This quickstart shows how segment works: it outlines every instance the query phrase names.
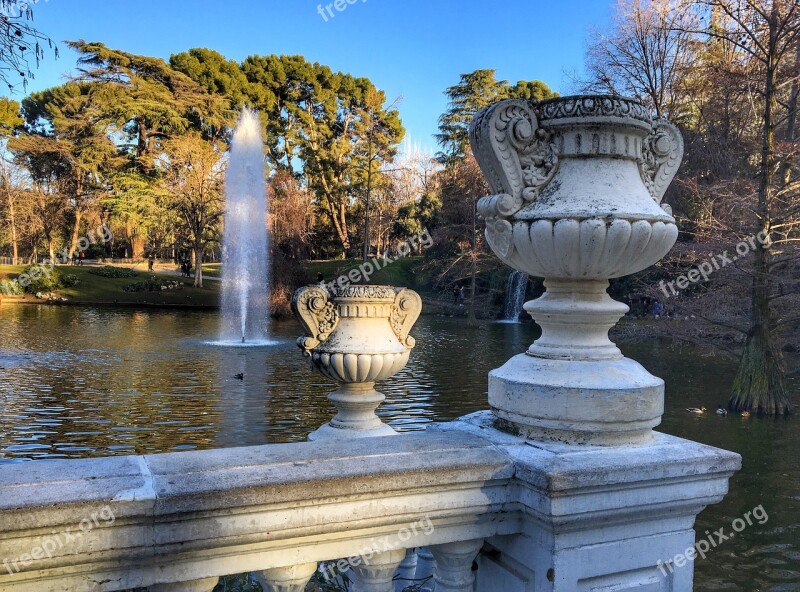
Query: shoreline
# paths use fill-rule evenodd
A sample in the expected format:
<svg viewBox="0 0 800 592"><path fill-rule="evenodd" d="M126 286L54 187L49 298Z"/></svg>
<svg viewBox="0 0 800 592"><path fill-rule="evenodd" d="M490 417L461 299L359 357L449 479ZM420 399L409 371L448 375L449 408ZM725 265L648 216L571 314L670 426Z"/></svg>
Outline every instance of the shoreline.
<svg viewBox="0 0 800 592"><path fill-rule="evenodd" d="M0 306L7 305L30 305L63 306L100 307L109 308L113 307L126 308L153 308L176 309L199 310L218 311L221 307L218 305L194 304L161 303L145 302L117 302L69 300L65 301L38 299L31 299L23 297L2 297L0 300Z"/></svg>

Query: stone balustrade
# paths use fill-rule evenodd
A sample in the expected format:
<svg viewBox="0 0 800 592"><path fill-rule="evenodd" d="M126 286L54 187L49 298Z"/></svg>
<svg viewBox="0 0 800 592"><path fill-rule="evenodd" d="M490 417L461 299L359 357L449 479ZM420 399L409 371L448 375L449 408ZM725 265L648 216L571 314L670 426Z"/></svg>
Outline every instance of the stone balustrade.
<svg viewBox="0 0 800 592"><path fill-rule="evenodd" d="M368 446L341 442L286 444L233 449L13 465L0 470L0 559L5 561L0 577L0 590L36 592L118 590L149 586L154 590L211 589L219 576L254 571L280 589L296 578L308 580L317 562L371 553L393 563L387 586L379 577L364 589L391 590L391 576L408 548L439 545L519 532L521 514L508 495L514 468L508 456L483 439L467 434L412 434L371 439ZM369 575L375 561L354 567Z"/></svg>
<svg viewBox="0 0 800 592"><path fill-rule="evenodd" d="M358 440L298 443L218 450L11 465L0 472L0 590L12 592L113 591L149 586L152 591L212 590L220 576L253 571L274 590L300 591L321 561L375 554L365 561L349 560L359 590L392 591L392 576L411 548L427 547L435 560L435 590L471 590L474 575L479 589L560 590L590 590L581 581L615 582L621 572L632 582L662 581L656 562L667 560L693 543L693 518L705 505L718 502L726 494L728 477L739 467L737 455L663 435L647 446L647 462L630 465L630 448L585 447L575 450L560 443L536 443L492 429L490 413L479 413L454 423L434 425L426 432ZM691 590L691 569L675 570L675 585L651 590ZM574 580L574 565L580 565L583 575ZM472 572L477 555L479 570Z"/></svg>

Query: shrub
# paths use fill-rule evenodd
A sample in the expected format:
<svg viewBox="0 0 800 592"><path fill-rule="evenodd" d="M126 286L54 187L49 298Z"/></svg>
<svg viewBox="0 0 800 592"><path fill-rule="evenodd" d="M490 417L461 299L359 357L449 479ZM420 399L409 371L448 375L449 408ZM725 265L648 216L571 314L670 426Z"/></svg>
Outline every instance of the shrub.
<svg viewBox="0 0 800 592"><path fill-rule="evenodd" d="M67 288L74 287L80 283L80 279L77 275L73 274L63 274L61 277L61 287Z"/></svg>
<svg viewBox="0 0 800 592"><path fill-rule="evenodd" d="M104 267L94 268L89 270L89 273L99 276L109 278L129 278L138 276L138 272L129 268L109 266L102 266Z"/></svg>
<svg viewBox="0 0 800 592"><path fill-rule="evenodd" d="M53 267L43 264L30 264L24 268L18 279L24 291L28 293L51 292L56 290L62 287L62 281L61 274ZM27 283L23 278L24 275L28 278Z"/></svg>
<svg viewBox="0 0 800 592"><path fill-rule="evenodd" d="M19 296L24 294L24 290L17 281L13 280L3 280L0 284L0 295L9 296Z"/></svg>
<svg viewBox="0 0 800 592"><path fill-rule="evenodd" d="M183 289L183 283L176 280L169 280L158 278L155 276L151 276L145 280L128 284L122 287L125 292L149 292L166 290Z"/></svg>

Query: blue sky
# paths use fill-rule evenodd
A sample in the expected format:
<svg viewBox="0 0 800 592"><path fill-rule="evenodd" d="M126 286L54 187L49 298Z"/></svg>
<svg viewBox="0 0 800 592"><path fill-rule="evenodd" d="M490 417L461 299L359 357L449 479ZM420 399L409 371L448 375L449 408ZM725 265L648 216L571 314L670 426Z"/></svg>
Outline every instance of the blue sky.
<svg viewBox="0 0 800 592"><path fill-rule="evenodd" d="M586 36L592 26L602 26L610 16L613 0L484 0L354 0L339 13L333 6L333 19L322 5L327 21L318 12L318 0L40 0L34 7L36 26L56 41L82 39L141 54L163 57L194 47L209 47L237 61L251 54L298 54L340 70L367 77L386 92L390 100L402 95L400 109L407 132L414 141L433 150L437 119L447 104L442 90L457 82L460 74L480 68L496 68L499 77L514 82L521 79L540 79L563 94L573 91L572 77L582 69ZM61 44L61 56L56 62L48 55L28 90L36 90L60 83L75 66L75 54Z"/></svg>

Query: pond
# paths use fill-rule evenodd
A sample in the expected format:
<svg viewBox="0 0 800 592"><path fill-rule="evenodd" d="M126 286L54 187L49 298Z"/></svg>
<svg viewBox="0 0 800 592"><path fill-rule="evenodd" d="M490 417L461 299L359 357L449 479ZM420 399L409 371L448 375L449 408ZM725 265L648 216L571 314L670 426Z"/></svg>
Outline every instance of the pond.
<svg viewBox="0 0 800 592"><path fill-rule="evenodd" d="M4 306L0 310L0 464L52 458L79 458L299 441L333 415L326 396L333 386L310 372L294 342L300 329L292 322L272 324L276 345L259 348L220 348L205 343L217 335L217 314L187 311L35 306ZM699 537L723 527L729 532L733 520L762 505L769 518L763 525L755 523L696 562L696 591L729 590L776 592L800 591L800 417L772 420L715 415L713 409L725 400L735 367L732 361L689 347L656 339L620 344L624 352L667 381L666 411L660 431L738 452L743 456L743 470L732 479L730 495L699 515L696 527ZM448 420L486 407L486 372L523 350L536 338L534 324L484 324L471 330L462 319L423 316L413 331L418 344L406 369L380 388L388 396L379 413L397 430L419 430L432 421ZM688 406L709 408L704 416L685 413ZM790 392L797 394L800 381L790 380Z"/></svg>

